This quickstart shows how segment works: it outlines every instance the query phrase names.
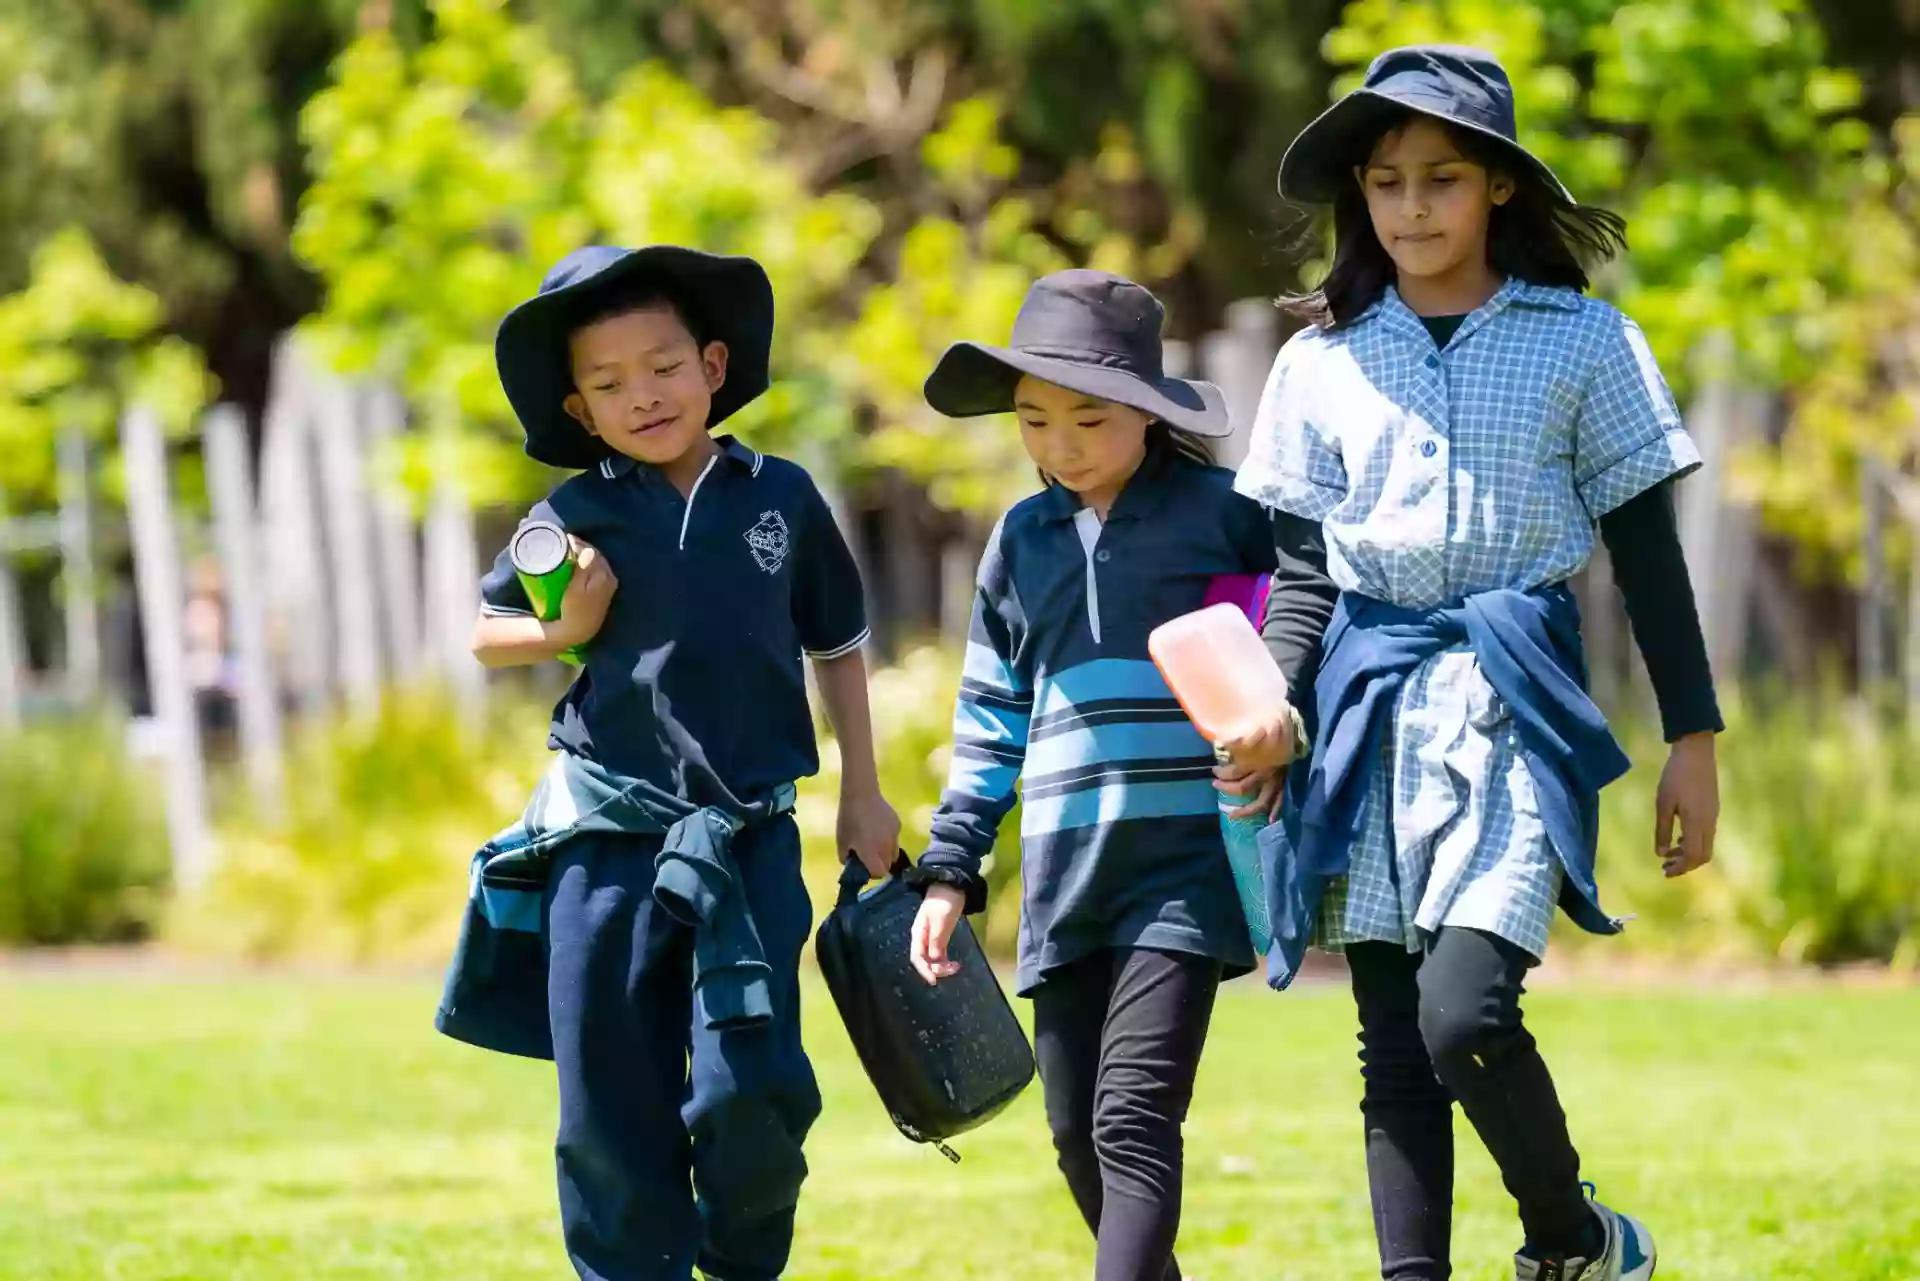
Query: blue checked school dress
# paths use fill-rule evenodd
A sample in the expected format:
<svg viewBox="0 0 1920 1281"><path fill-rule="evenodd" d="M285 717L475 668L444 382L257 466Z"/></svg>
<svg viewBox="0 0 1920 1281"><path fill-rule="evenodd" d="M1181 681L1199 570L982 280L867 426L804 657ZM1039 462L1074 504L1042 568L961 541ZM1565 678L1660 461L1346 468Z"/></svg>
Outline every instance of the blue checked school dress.
<svg viewBox="0 0 1920 1281"><path fill-rule="evenodd" d="M1340 331L1304 330L1284 345L1267 382L1236 488L1268 507L1323 523L1329 574L1339 589L1410 608L1428 609L1500 588L1525 591L1563 582L1588 563L1600 517L1647 489L1698 469L1700 458L1641 331L1616 308L1576 291L1509 280L1440 347L1395 290ZM1487 930L1539 957L1544 951L1565 871L1548 833L1513 718L1464 643L1423 662L1400 688L1367 783L1348 869L1321 898L1312 942L1331 951L1362 940L1401 943L1413 950L1441 926Z"/></svg>

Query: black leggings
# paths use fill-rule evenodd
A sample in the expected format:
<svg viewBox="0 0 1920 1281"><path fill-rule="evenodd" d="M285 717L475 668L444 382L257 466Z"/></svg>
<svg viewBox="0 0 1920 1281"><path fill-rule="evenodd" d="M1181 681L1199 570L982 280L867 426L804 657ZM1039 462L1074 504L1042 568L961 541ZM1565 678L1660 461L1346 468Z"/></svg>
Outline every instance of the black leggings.
<svg viewBox="0 0 1920 1281"><path fill-rule="evenodd" d="M1457 1099L1497 1165L1517 1205L1529 1247L1555 1257L1587 1250L1594 1221L1581 1187L1578 1160L1550 1075L1518 1008L1525 973L1534 958L1502 938L1473 930L1442 928L1422 955L1385 942L1356 944L1346 949L1361 1026L1367 1160L1382 1269L1386 1281L1443 1281L1451 1275L1450 1242L1454 1161L1451 1104Z"/></svg>
<svg viewBox="0 0 1920 1281"><path fill-rule="evenodd" d="M1173 1255L1181 1208L1184 1124L1221 974L1219 963L1199 956L1135 949L1100 950L1049 974L1034 994L1035 1050L1059 1164L1084 1219L1097 1236L1095 1281L1179 1281L1181 1274Z"/></svg>

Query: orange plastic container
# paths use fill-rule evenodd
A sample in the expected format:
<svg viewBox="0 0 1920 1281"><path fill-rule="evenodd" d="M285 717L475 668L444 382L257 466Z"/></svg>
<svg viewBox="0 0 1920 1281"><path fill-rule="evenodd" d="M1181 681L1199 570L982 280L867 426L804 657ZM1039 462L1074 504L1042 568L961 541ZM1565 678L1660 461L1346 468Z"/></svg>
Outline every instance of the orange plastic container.
<svg viewBox="0 0 1920 1281"><path fill-rule="evenodd" d="M1287 682L1243 610L1233 604L1221 603L1175 618L1154 629L1148 637L1149 654L1190 719L1209 742L1217 744L1239 737L1273 715L1287 699Z"/></svg>
<svg viewBox="0 0 1920 1281"><path fill-rule="evenodd" d="M1171 620L1150 632L1148 646L1151 657L1198 731L1215 745L1238 738L1269 717L1286 701L1287 683L1241 606L1222 602ZM1256 799L1251 796L1222 794L1218 799L1224 849L1254 950L1264 954L1272 943L1264 857L1259 846L1267 818L1259 813L1235 819L1231 811Z"/></svg>

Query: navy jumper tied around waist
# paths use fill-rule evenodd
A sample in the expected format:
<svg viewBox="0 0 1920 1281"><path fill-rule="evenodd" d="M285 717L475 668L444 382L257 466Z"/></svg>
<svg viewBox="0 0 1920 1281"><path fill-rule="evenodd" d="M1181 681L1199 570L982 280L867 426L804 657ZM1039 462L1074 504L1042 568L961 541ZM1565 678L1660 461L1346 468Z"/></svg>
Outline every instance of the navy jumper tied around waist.
<svg viewBox="0 0 1920 1281"><path fill-rule="evenodd" d="M564 842L590 834L662 836L652 894L669 915L693 928L693 983L699 1017L710 1030L764 1023L771 1017L770 971L731 856L732 839L744 828L792 812L796 795L790 783L751 801L701 807L647 783L622 777L595 763L562 751L539 782L521 819L488 842L474 857L469 909L435 1025L445 1034L485 1048L537 1058L552 1058L542 917L552 861Z"/></svg>
<svg viewBox="0 0 1920 1281"><path fill-rule="evenodd" d="M1326 634L1312 708L1314 753L1305 767L1291 771L1284 817L1262 835L1275 943L1268 956L1269 983L1284 989L1298 973L1327 883L1348 871L1350 852L1359 830L1370 765L1391 730L1397 696L1406 679L1433 656L1465 643L1494 691L1508 706L1538 798L1542 820L1567 879L1560 904L1583 929L1600 934L1618 933L1621 923L1600 910L1595 878L1599 790L1629 769L1628 759L1587 692L1577 602L1564 583L1527 591L1495 589L1430 609L1406 608L1351 592L1342 594Z"/></svg>

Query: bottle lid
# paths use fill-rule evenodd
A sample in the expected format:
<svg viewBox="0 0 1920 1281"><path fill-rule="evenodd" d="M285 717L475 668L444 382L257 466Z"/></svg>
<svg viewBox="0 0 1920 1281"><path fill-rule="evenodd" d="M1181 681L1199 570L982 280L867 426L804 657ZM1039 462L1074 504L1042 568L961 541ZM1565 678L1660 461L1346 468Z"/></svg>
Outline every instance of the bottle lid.
<svg viewBox="0 0 1920 1281"><path fill-rule="evenodd" d="M546 521L528 521L517 530L510 545L510 559L516 571L539 578L555 571L569 559L571 548L565 531L559 525Z"/></svg>

